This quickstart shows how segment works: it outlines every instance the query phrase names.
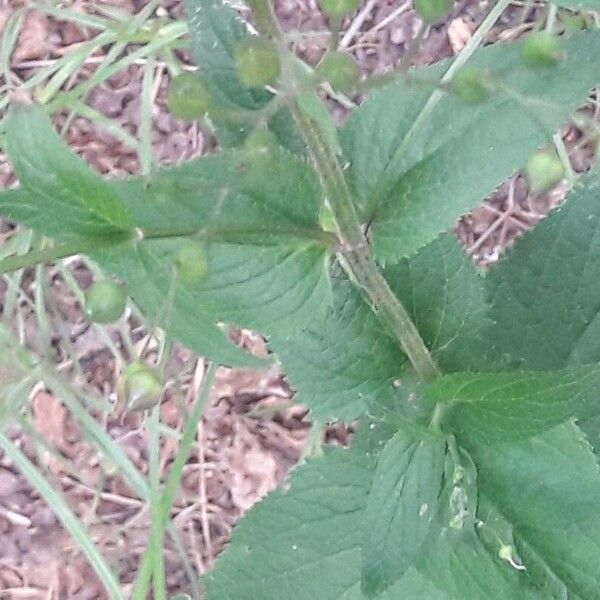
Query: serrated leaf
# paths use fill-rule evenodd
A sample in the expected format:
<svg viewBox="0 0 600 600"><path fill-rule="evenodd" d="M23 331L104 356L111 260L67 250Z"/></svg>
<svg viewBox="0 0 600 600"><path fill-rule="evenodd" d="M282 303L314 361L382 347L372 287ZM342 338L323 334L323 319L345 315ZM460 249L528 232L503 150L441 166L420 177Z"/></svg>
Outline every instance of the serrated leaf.
<svg viewBox="0 0 600 600"><path fill-rule="evenodd" d="M235 529L230 545L217 563L216 569L205 578L207 600L279 600L282 596L302 600L366 600L361 584L360 522L364 513L377 455L365 454L359 450L328 450L323 457L309 461L295 470L290 481L253 508ZM531 591L527 574L518 572L489 553L475 535L471 521L470 529L452 529L446 524L441 533L427 542L432 551L421 557L417 567L410 567L401 579L377 596L381 600L487 600L495 597L543 600Z"/></svg>
<svg viewBox="0 0 600 600"><path fill-rule="evenodd" d="M395 260L411 254L443 231L450 229L459 217L475 206L525 163L528 158L586 97L588 90L598 83L598 71L595 58L600 52L600 31L579 33L564 42L566 57L555 69L532 71L523 66L520 56L520 42L490 46L475 52L470 64L487 69L500 78L501 85L494 95L480 105L466 104L453 95L445 95L425 121L418 117L431 94L427 85L410 87L402 81L377 93L355 112L341 132L342 145L351 164L350 178L362 204L369 207L368 216L373 218L371 229L375 252L380 260ZM437 81L448 63L413 72L415 80ZM389 189L377 188L383 176L392 183Z"/></svg>
<svg viewBox="0 0 600 600"><path fill-rule="evenodd" d="M551 370L573 365L600 363L600 259L600 174L596 172L582 179L566 202L516 244L501 263L491 271L487 281L492 307L490 315L494 323L485 334L486 352L481 354L482 369L513 368L528 370Z"/></svg>
<svg viewBox="0 0 600 600"><path fill-rule="evenodd" d="M84 162L71 152L55 132L48 116L41 107L33 105L17 105L12 107L5 124L6 132L6 147L22 187L27 193L17 192L3 195L0 208L5 216L41 230L51 236L61 239L71 239L76 236L105 235L130 231L133 227L133 219L115 192L95 174Z"/></svg>
<svg viewBox="0 0 600 600"><path fill-rule="evenodd" d="M403 259L398 264L389 266L383 271L391 287L408 311L427 345L431 349L434 358L444 372L470 369L479 350L482 332L488 324L484 279L478 273L455 236L448 234L433 241L409 259Z"/></svg>
<svg viewBox="0 0 600 600"><path fill-rule="evenodd" d="M271 336L270 346L276 353L290 382L296 391L296 401L310 407L313 418L322 422L340 420L349 421L366 412L370 404L379 402L393 394L393 382L399 375L405 359L397 344L386 334L376 317L353 286L345 280L333 280L333 309L323 318L290 337Z"/></svg>
<svg viewBox="0 0 600 600"><path fill-rule="evenodd" d="M272 96L264 90L250 89L243 85L238 76L234 59L234 51L239 42L249 35L247 28L236 11L227 3L222 0L186 0L185 4L192 41L193 53L204 79L222 108L255 110L265 105Z"/></svg>
<svg viewBox="0 0 600 600"><path fill-rule="evenodd" d="M228 549L218 562L215 570L205 578L207 600L279 600L284 596L300 600L338 600L349 597L349 591L360 579L360 554L358 526L366 501L371 475L369 458L346 450L329 450L323 458L313 460L295 470L290 483L253 508L237 527Z"/></svg>
<svg viewBox="0 0 600 600"><path fill-rule="evenodd" d="M600 413L600 367L594 365L553 372L505 373L462 373L444 376L428 386L425 391L426 398L433 402L446 402L451 410L448 419L453 431L486 440L521 438L538 434L572 418L585 418Z"/></svg>
<svg viewBox="0 0 600 600"><path fill-rule="evenodd" d="M313 418L321 421L350 420L365 413L371 405L399 402L393 383L401 377L406 360L396 341L390 338L354 287L344 280L334 279L334 307L325 318L289 339L271 338L271 346L277 354L288 377L297 392L297 400L311 408ZM457 240L449 236L443 236L426 247L417 255L385 270L384 274L393 290L403 302L441 367L446 370L465 369L473 362L481 330L486 323L483 281L476 272Z"/></svg>
<svg viewBox="0 0 600 600"><path fill-rule="evenodd" d="M600 495L600 469L588 443L576 426L568 424L523 441L499 444L481 443L462 436L477 465L479 488L513 526L514 538L527 567L527 556L535 555L533 574L541 585L546 584L547 573L551 573L555 580L553 584L556 590L556 579L561 582L568 597L592 599L600 598L600 570L598 560L600 552L600 520L598 510L598 499ZM485 515L480 515L481 519L485 522Z"/></svg>
<svg viewBox="0 0 600 600"><path fill-rule="evenodd" d="M150 323L161 326L198 353L227 364L256 364L260 362L227 341L228 327L235 326L254 328L265 333L290 334L319 317L332 305L328 271L330 236L320 229L318 217L321 204L321 186L306 161L283 150L273 149L267 155L245 150L200 159L144 177L110 183L94 177L88 181L99 189L105 189L116 198L136 229L136 239L107 248L105 242L89 252L102 266L127 282L128 291L146 314ZM179 250L190 237L205 241L209 274L195 283L178 279L176 264ZM18 216L28 224L40 227L43 233L52 234L57 223L36 219L47 212L40 206L30 210L33 192L23 189L0 196L0 213L13 215L15 200L27 200ZM80 190L78 179L64 181L65 197ZM59 143L57 135L50 131L51 145ZM43 176L53 181L59 176L51 171ZM50 188L51 199L62 190ZM63 220L60 227L69 227L69 220ZM79 236L88 248L90 239ZM77 228L70 232L71 236L82 232ZM75 158L64 149L70 160Z"/></svg>
<svg viewBox="0 0 600 600"><path fill-rule="evenodd" d="M239 113L235 119L227 118L227 111L255 111L265 107L272 98L272 94L263 89L250 89L243 85L238 76L234 58L234 51L239 42L250 35L246 26L235 9L228 2L221 0L186 0L185 4L192 41L193 54L203 78L214 97L216 110L210 112L210 117L217 129L221 147L228 148L240 146L255 126L256 118L241 121ZM296 129L289 109L283 107L269 121L269 127L283 146L293 152L303 153L305 148L303 140Z"/></svg>
<svg viewBox="0 0 600 600"><path fill-rule="evenodd" d="M431 521L436 517L442 481L446 443L444 438L423 432L419 438L411 432L399 431L386 445L379 457L362 524L362 578L364 591L369 595L377 595L399 579L416 561L430 530Z"/></svg>

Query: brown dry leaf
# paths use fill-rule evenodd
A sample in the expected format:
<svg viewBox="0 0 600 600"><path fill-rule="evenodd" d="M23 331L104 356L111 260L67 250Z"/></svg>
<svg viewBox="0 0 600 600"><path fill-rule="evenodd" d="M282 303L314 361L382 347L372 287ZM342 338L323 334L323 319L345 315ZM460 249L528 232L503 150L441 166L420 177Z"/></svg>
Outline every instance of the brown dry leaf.
<svg viewBox="0 0 600 600"><path fill-rule="evenodd" d="M0 8L0 35L2 35L8 19L9 13L8 9Z"/></svg>
<svg viewBox="0 0 600 600"><path fill-rule="evenodd" d="M32 404L34 419L34 426L45 440L52 446L59 450L65 447L65 434L67 411L59 400L53 395L46 392L38 392L34 398ZM48 466L51 472L56 474L62 471L62 467L59 461L52 457L48 457Z"/></svg>
<svg viewBox="0 0 600 600"><path fill-rule="evenodd" d="M472 33L471 26L462 19L460 18L456 18L451 21L448 27L447 33L453 53L456 55L462 50L472 37Z"/></svg>
<svg viewBox="0 0 600 600"><path fill-rule="evenodd" d="M272 453L264 449L249 436L243 441L240 430L234 438L231 459L231 495L234 505L238 507L243 511L247 510L276 487L278 482L277 473L277 462Z"/></svg>
<svg viewBox="0 0 600 600"><path fill-rule="evenodd" d="M49 47L48 43L49 25L49 19L39 12L33 11L29 12L23 23L20 35L15 49L13 55L13 61L17 63L28 60L43 59Z"/></svg>

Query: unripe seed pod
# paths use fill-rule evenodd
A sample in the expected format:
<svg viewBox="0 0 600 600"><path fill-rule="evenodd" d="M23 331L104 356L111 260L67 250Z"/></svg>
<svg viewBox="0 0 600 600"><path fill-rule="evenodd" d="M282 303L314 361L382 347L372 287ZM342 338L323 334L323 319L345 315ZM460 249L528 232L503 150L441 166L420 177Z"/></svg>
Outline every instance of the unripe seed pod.
<svg viewBox="0 0 600 600"><path fill-rule="evenodd" d="M118 386L119 403L128 409L133 411L140 410L146 410L156 406L160 400L163 392L163 386L158 371L154 368L141 361L135 361L126 367L121 375Z"/></svg>
<svg viewBox="0 0 600 600"><path fill-rule="evenodd" d="M433 23L444 19L450 12L452 10L453 4L452 0L414 0L414 7L416 11L423 20L428 23Z"/></svg>
<svg viewBox="0 0 600 600"><path fill-rule="evenodd" d="M266 127L259 127L251 132L245 140L245 148L253 153L269 156L275 153L279 146L276 136Z"/></svg>
<svg viewBox="0 0 600 600"><path fill-rule="evenodd" d="M199 282L207 276L209 270L208 261L205 245L198 241L190 241L184 243L179 250L176 259L176 267L178 271L179 278L185 283L192 284Z"/></svg>
<svg viewBox="0 0 600 600"><path fill-rule="evenodd" d="M323 13L332 19L339 20L346 16L355 12L358 8L359 4L359 0L319 0L319 4Z"/></svg>
<svg viewBox="0 0 600 600"><path fill-rule="evenodd" d="M490 90L490 85L488 76L481 69L474 67L465 67L456 73L452 79L451 86L453 93L465 102L475 104L483 102L488 98Z"/></svg>
<svg viewBox="0 0 600 600"><path fill-rule="evenodd" d="M531 156L526 165L526 172L530 187L530 191L534 194L544 193L555 187L564 178L565 174L564 166L555 152L546 150L538 152Z"/></svg>
<svg viewBox="0 0 600 600"><path fill-rule="evenodd" d="M186 120L195 120L204 117L209 108L211 100L211 94L202 80L199 74L186 72L179 75L172 79L169 86L168 103L169 112L175 117Z"/></svg>
<svg viewBox="0 0 600 600"><path fill-rule="evenodd" d="M97 323L106 324L116 321L124 312L127 300L127 296L122 286L111 280L104 280L94 283L87 291L85 297L84 314L89 320Z"/></svg>
<svg viewBox="0 0 600 600"><path fill-rule="evenodd" d="M360 69L353 57L343 52L329 52L323 59L316 68L315 73L319 81L327 81L336 89L343 91L350 89L360 80Z"/></svg>
<svg viewBox="0 0 600 600"><path fill-rule="evenodd" d="M560 40L555 36L547 32L537 32L529 35L525 40L521 49L521 57L526 66L533 69L548 68L556 66L562 59L564 54Z"/></svg>
<svg viewBox="0 0 600 600"><path fill-rule="evenodd" d="M258 36L253 36L239 43L234 52L234 58L239 77L243 84L249 87L262 87L267 85L276 83L280 73L280 58L275 44L270 40L266 38Z"/></svg>

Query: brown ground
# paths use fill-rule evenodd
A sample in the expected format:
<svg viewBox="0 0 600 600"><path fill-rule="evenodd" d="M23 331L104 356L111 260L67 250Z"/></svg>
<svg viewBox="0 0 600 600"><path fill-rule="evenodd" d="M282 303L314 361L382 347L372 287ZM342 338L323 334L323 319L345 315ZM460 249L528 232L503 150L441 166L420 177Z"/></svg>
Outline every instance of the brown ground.
<svg viewBox="0 0 600 600"><path fill-rule="evenodd" d="M302 455L309 430L302 407L291 405L292 394L277 367L263 373L221 368L172 515L189 563L201 574L211 567L241 515L279 482ZM88 526L95 541L117 569L125 589L133 581L139 557L147 545L149 521L147 510L90 446L67 411L57 399L38 386L23 411L27 418L8 427L9 436L38 464ZM104 598L93 573L49 509L5 457L0 455L0 598ZM78 303L55 268L48 271L50 291L46 301L53 325L52 357L61 372L90 391L111 399L115 392L116 362L97 329L83 321ZM523 230L533 226L561 197L561 190L541 197L529 197L525 180L518 176L500 188L484 205L458 223L457 230L469 253L481 264L493 263L502 249ZM366 73L381 73L402 59L419 25L408 1L367 0L358 14L346 23L342 44L354 53ZM27 80L44 64L73 49L94 33L31 11L12 59L12 77ZM163 164L175 163L214 148L214 139L198 124L190 125L170 118L165 108L166 74L158 72L152 134L154 157ZM78 117L67 123L65 134L70 144L95 167L109 177L134 172L139 168L134 151L85 119ZM134 135L138 129L142 65L135 65L92 91L88 103ZM489 8L476 2L461 0L446 23L429 32L416 61L425 65L460 51ZM176 348L169 365L169 392L162 408L164 423L174 428L182 426L178 398L189 401L203 374L203 363L182 348ZM139 415L130 415L123 421L111 415L104 425L143 473L147 470L146 438ZM277 11L285 28L321 33L326 28L313 0L277 0ZM534 7L527 11L516 1L489 36L489 41L512 38L527 30L542 13ZM166 553L170 592L190 591L181 556L170 542ZM574 127L563 131L576 171L582 172L590 165L591 151ZM34 296L31 276L24 280L25 299L21 304L26 339L33 348L41 347L33 307L26 302ZM126 337L139 349L146 336L133 317L119 327L107 328L112 340L127 355ZM316 35L298 45L299 52L314 63L320 57L326 38ZM67 267L84 289L92 277L84 261L72 259ZM265 351L260 336L239 331L239 342L258 354ZM324 434L328 442L346 443L348 434L343 426L331 426ZM0 154L0 188L14 184L8 163ZM0 2L0 33L9 16L22 2ZM177 449L170 440L163 447L161 460L166 467ZM73 347L82 372L76 373L65 349L66 338ZM114 0L110 3L134 12L144 3ZM168 1L159 10L180 16L180 3ZM70 4L77 10L92 11L94 3L77 0ZM98 62L93 56L78 77L87 78ZM330 99L331 109L341 116L346 108L337 99ZM585 110L599 117L599 98ZM9 238L12 229L4 225L0 235ZM57 125L65 125L65 115L57 115ZM26 435L27 423L31 424L33 435Z"/></svg>

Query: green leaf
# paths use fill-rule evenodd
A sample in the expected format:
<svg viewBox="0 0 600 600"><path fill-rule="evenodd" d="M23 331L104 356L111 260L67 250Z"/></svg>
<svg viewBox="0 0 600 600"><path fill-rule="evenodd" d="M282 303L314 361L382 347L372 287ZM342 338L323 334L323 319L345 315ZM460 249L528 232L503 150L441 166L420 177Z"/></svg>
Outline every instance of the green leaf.
<svg viewBox="0 0 600 600"><path fill-rule="evenodd" d="M324 318L319 319L305 329L289 337L271 336L269 345L276 353L291 384L296 390L296 401L309 407L313 418L322 422L342 420L349 421L366 412L370 404L382 402L394 394L393 382L399 375L406 359L398 346L386 333L373 313L353 286L348 281L336 279L333 283L333 307Z"/></svg>
<svg viewBox="0 0 600 600"><path fill-rule="evenodd" d="M600 11L600 0L551 0L553 4L562 7L572 10L576 11L583 10L596 11Z"/></svg>
<svg viewBox="0 0 600 600"><path fill-rule="evenodd" d="M444 438L425 433L418 437L409 432L399 431L386 445L379 457L362 524L363 588L369 595L375 595L387 588L404 574L408 568L414 564L429 533L432 519L436 517L442 481L446 444Z"/></svg>
<svg viewBox="0 0 600 600"><path fill-rule="evenodd" d="M223 0L185 0L192 42L193 53L202 75L203 79L213 95L213 105L215 110L210 112L210 117L217 129L221 146L228 148L240 146L256 124L256 117L249 116L248 120L228 119L226 111L256 111L264 108L274 96L263 89L247 88L239 79L234 59L234 51L238 43L250 35L245 24L231 5ZM294 125L290 111L286 108L281 108L269 121L269 127L282 145L291 151L299 154L304 152L304 144Z"/></svg>
<svg viewBox="0 0 600 600"><path fill-rule="evenodd" d="M493 324L485 334L486 347L481 366L486 370L507 367L528 370L555 370L571 365L591 364L600 362L600 243L600 174L596 172L584 178L570 195L566 203L556 210L516 244L501 263L491 271L487 281L492 307L490 313Z"/></svg>
<svg viewBox="0 0 600 600"><path fill-rule="evenodd" d="M193 350L227 364L247 362L249 357L228 343L223 347L228 326L253 328L267 334L288 335L321 316L332 304L328 270L329 252L318 224L321 188L306 163L285 152L278 152L265 159L239 152L200 159L170 170L159 172L150 182L140 178L119 185L119 191L141 229L148 233L147 240L127 249L117 248L99 253L97 257L103 266L127 281L129 292L145 313ZM196 282L177 280L175 265L186 231L189 236L194 232L207 239L208 275Z"/></svg>
<svg viewBox="0 0 600 600"><path fill-rule="evenodd" d="M130 231L133 227L132 218L115 192L80 159L68 149L66 145L55 132L49 118L40 106L15 105L11 110L6 122L6 147L23 190L5 194L0 197L0 210L3 215L42 231L48 235L61 239L71 239L77 236L104 235Z"/></svg>
<svg viewBox="0 0 600 600"><path fill-rule="evenodd" d="M358 524L365 506L370 480L372 459L348 450L327 450L325 457L311 461L295 470L290 482L253 508L236 528L230 545L218 562L216 569L205 578L207 600L238 599L280 600L283 595L297 600L333 600L348 598L349 589L359 582L361 557L359 545L360 537Z"/></svg>
<svg viewBox="0 0 600 600"><path fill-rule="evenodd" d="M235 529L231 543L217 563L217 568L205 578L207 600L278 600L283 596L301 600L367 600L361 588L361 529L358 525L363 518L378 454L365 454L360 449L342 450L327 449L324 457L310 461L295 469L290 481L253 508ZM524 600L541 599L530 590L528 574L517 571L490 553L476 535L472 519L458 528L456 519L450 528L450 516L456 508L456 488L468 488L470 509L474 511L475 493L473 465L466 465L460 476L452 473L444 495L446 523L436 524L435 533L426 541L428 552L421 555L416 567L409 568L402 578L376 597L381 600L487 600L498 597ZM373 439L373 446L378 446L383 440Z"/></svg>
<svg viewBox="0 0 600 600"><path fill-rule="evenodd" d="M600 31L590 31L573 36L564 43L566 58L556 68L532 72L522 64L520 53L521 42L489 46L476 52L470 64L490 71L499 82L496 92L488 101L475 106L450 95L445 95L428 116L419 116L431 94L429 85L418 81L437 82L447 63L414 72L415 84L411 86L402 81L378 92L352 115L341 133L341 143L351 164L350 177L354 188L372 223L371 230L376 255L382 260L395 260L411 254L443 231L450 229L460 216L475 206L525 163L527 159L574 110L584 102L589 89L599 82L595 58L600 52Z"/></svg>
<svg viewBox="0 0 600 600"><path fill-rule="evenodd" d="M541 585L547 585L550 575L554 578L553 587L559 582L564 590L560 597L587 598L599 598L600 576L598 557L600 550L600 519L597 507L600 494L600 469L587 441L575 425L567 424L523 441L499 444L482 443L462 436L477 465L479 488L513 527L514 539L527 568L529 560L532 564L531 571ZM486 515L480 515L485 527Z"/></svg>
<svg viewBox="0 0 600 600"><path fill-rule="evenodd" d="M483 440L497 440L527 437L538 434L574 417L583 418L600 413L600 367L596 365L549 372L509 373L462 373L444 376L427 387L425 391L425 397L433 402L447 402L450 407L449 421L453 431Z"/></svg>
<svg viewBox="0 0 600 600"><path fill-rule="evenodd" d="M236 47L240 41L249 36L246 26L233 8L222 0L186 0L185 3L192 42L194 57L201 70L203 77L219 104L222 108L254 110L261 108L269 101L272 95L263 90L250 89L241 83L237 73L233 56Z"/></svg>
<svg viewBox="0 0 600 600"><path fill-rule="evenodd" d="M396 342L386 333L374 314L353 286L342 279L333 279L334 307L325 318L288 339L273 337L269 343L282 363L283 369L297 393L297 401L310 407L313 418L322 421L354 419L374 405L399 403L393 382L401 378L406 359ZM385 275L391 287L403 302L441 367L448 371L468 368L476 356L481 330L486 324L483 279L478 275L456 239L451 236L443 236L426 247L417 255L385 270Z"/></svg>
<svg viewBox="0 0 600 600"><path fill-rule="evenodd" d="M391 265L384 270L386 279L411 316L421 335L432 352L434 358L444 372L469 369L474 363L474 358L479 352L482 332L488 324L484 278L478 274L463 248L454 235L449 234L442 236L421 249L419 253L410 259L404 259L395 265Z"/></svg>

